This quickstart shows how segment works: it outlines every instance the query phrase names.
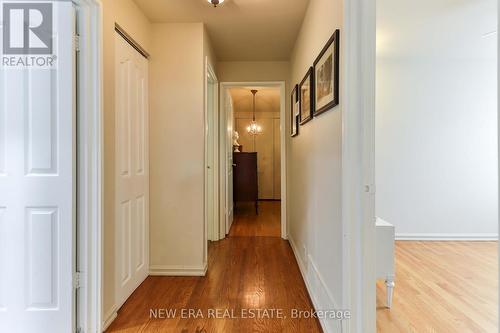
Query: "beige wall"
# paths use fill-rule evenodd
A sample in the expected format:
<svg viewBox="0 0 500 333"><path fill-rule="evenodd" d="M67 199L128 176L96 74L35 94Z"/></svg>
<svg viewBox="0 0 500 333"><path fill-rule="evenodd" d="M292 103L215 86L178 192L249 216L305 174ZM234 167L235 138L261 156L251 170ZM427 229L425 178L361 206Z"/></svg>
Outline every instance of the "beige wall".
<svg viewBox="0 0 500 333"><path fill-rule="evenodd" d="M250 124L252 120L252 113L242 112L235 112L235 127L240 136L239 142L243 147L243 152L257 152L258 180L259 199L270 200L278 200L281 198L280 161L280 116L279 112L260 112L256 113L256 120L263 128L263 133L255 137L247 133L246 129Z"/></svg>
<svg viewBox="0 0 500 333"><path fill-rule="evenodd" d="M209 38L202 23L184 24L151 24L131 0L103 0L104 78L104 208L103 315L104 322L115 312L115 281L114 272L115 240L114 236L115 212L115 99L114 26L116 22L144 48L151 54L150 63L150 220L150 264L167 268L179 268L202 267L204 263L203 189L204 137L204 68L206 55L215 68L216 60Z"/></svg>
<svg viewBox="0 0 500 333"><path fill-rule="evenodd" d="M317 300L319 308L334 308L342 303L342 253L341 188L342 142L342 99L340 105L300 127L298 137L289 138L288 163L288 196L289 236L295 245L299 258L306 268L313 298ZM300 82L331 35L338 28L342 30L343 5L341 0L311 0L291 58L291 82L295 84ZM331 321L332 332L336 331Z"/></svg>
<svg viewBox="0 0 500 333"><path fill-rule="evenodd" d="M272 61L268 62L263 61L261 62L217 62L218 76L220 82L240 82L263 81L284 81L288 82L290 78L290 63L285 61L277 62Z"/></svg>
<svg viewBox="0 0 500 333"><path fill-rule="evenodd" d="M150 195L151 199L150 212L150 262L152 270L157 274L170 273L174 270L191 271L201 271L205 264L204 252L206 244L204 222L204 111L205 55L215 59L202 23L187 23L185 24L153 24L152 40L152 55L150 63L150 110L151 114L150 135Z"/></svg>
<svg viewBox="0 0 500 333"><path fill-rule="evenodd" d="M216 73L217 75L217 60L214 49L213 49L211 41L210 36L209 36L205 26L203 26L203 59L209 58L208 59L208 61L213 69Z"/></svg>
<svg viewBox="0 0 500 333"><path fill-rule="evenodd" d="M104 252L103 265L103 320L107 319L115 310L115 286L114 267L115 245L114 230L115 216L114 212L115 206L115 151L114 147L115 139L115 76L114 55L115 21L146 50L150 51L151 42L150 38L151 28L150 23L131 0L102 0L103 14L103 62L104 98L103 103L104 111L104 223L103 248Z"/></svg>

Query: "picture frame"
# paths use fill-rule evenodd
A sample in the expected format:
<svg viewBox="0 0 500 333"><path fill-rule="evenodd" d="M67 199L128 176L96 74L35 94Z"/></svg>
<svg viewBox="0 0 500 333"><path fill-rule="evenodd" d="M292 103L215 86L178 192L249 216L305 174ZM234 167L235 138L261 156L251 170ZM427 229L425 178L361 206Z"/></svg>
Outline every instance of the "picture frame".
<svg viewBox="0 0 500 333"><path fill-rule="evenodd" d="M290 112L291 112L290 116L291 124L291 137L296 137L299 133L299 109L298 98L299 100L298 93L298 85L295 85L295 86L292 92L291 99L291 107Z"/></svg>
<svg viewBox="0 0 500 333"><path fill-rule="evenodd" d="M314 74L313 67L310 67L305 76L301 82L299 86L299 93L300 125L303 125L309 121L313 118L314 106Z"/></svg>
<svg viewBox="0 0 500 333"><path fill-rule="evenodd" d="M314 76L314 104L317 109L314 110L314 116L318 115L333 108L339 104L339 79L340 31L338 28L330 38L314 62L313 66Z"/></svg>

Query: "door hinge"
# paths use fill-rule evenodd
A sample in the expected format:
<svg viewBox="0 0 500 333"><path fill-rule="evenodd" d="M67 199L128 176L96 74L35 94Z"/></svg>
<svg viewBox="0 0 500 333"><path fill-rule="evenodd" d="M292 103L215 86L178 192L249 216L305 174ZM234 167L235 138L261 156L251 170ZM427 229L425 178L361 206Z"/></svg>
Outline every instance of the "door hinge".
<svg viewBox="0 0 500 333"><path fill-rule="evenodd" d="M74 35L74 43L75 51L78 52L80 51L80 40L81 40L79 35Z"/></svg>
<svg viewBox="0 0 500 333"><path fill-rule="evenodd" d="M364 187L364 192L371 195L376 193L376 188L374 184L366 184Z"/></svg>
<svg viewBox="0 0 500 333"><path fill-rule="evenodd" d="M81 272L76 272L74 276L74 282L73 280L74 289L80 289L82 286L82 276Z"/></svg>

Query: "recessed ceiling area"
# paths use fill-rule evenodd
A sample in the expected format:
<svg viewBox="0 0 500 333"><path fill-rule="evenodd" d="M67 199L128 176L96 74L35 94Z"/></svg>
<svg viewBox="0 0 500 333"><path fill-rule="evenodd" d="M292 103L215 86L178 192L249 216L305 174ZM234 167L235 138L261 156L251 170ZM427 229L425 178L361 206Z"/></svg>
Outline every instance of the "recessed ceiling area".
<svg viewBox="0 0 500 333"><path fill-rule="evenodd" d="M207 29L218 61L285 61L289 59L304 17L309 0L227 0L216 8L211 5L205 0L133 0L152 23L185 23L204 22Z"/></svg>
<svg viewBox="0 0 500 333"><path fill-rule="evenodd" d="M258 90L256 97L256 112L280 112L280 88L264 87L239 87L237 88L230 88L229 92L232 98L235 112L253 112L253 96L251 92L252 88Z"/></svg>

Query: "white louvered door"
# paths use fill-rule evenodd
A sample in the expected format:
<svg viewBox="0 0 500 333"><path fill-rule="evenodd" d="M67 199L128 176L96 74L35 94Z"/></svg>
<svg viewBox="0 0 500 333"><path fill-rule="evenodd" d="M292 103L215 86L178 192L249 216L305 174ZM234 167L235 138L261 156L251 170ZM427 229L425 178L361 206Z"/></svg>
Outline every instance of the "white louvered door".
<svg viewBox="0 0 500 333"><path fill-rule="evenodd" d="M34 332L66 333L74 331L75 319L75 301L73 285L73 275L75 267L75 132L75 76L73 38L74 26L74 15L72 3L54 1L53 6L53 22L54 34L53 45L57 59L57 66L51 69L31 68L2 69L0 76L0 332L19 333Z"/></svg>
<svg viewBox="0 0 500 333"><path fill-rule="evenodd" d="M149 127L148 110L148 61L120 36L117 32L115 38L115 75L116 79L115 104L115 140L116 190L115 230L116 290L117 305L121 306L132 293L148 276L149 262L149 160L148 131Z"/></svg>

